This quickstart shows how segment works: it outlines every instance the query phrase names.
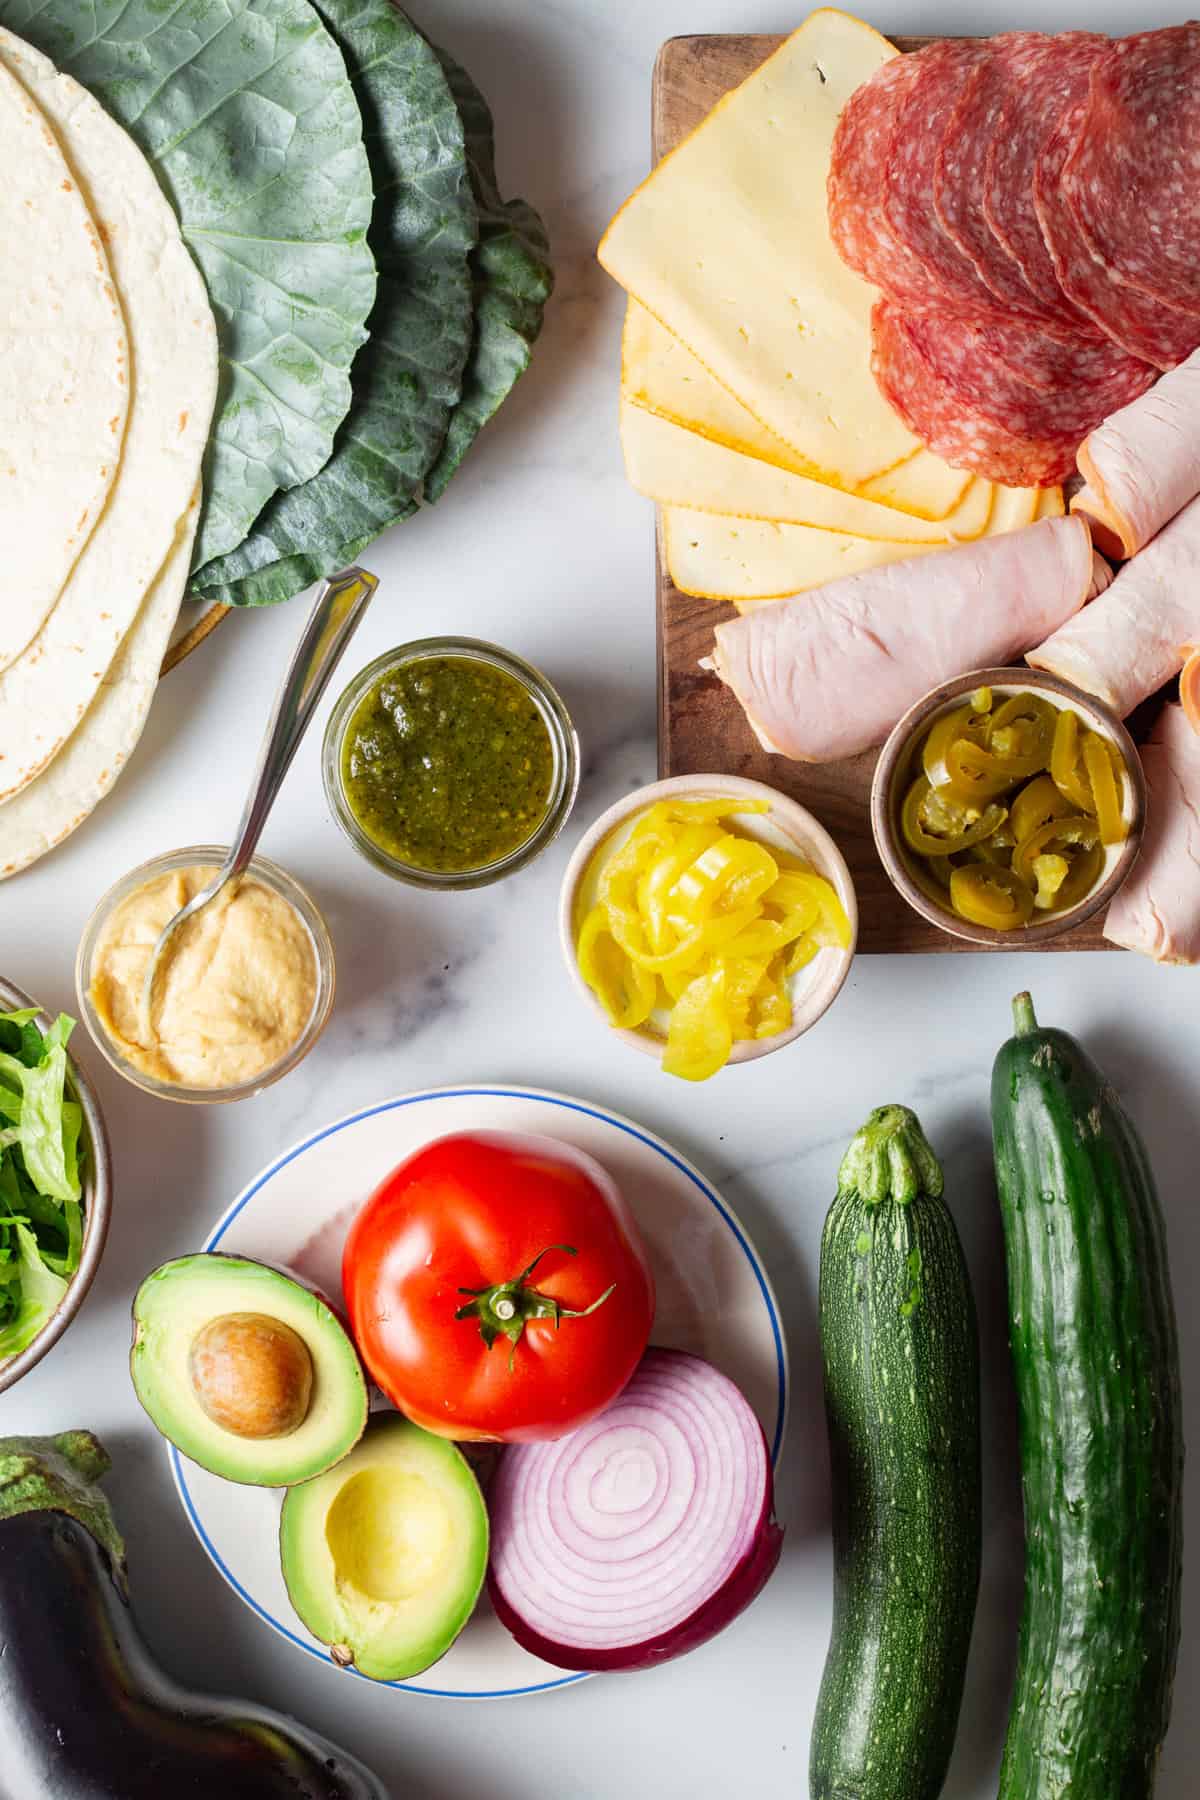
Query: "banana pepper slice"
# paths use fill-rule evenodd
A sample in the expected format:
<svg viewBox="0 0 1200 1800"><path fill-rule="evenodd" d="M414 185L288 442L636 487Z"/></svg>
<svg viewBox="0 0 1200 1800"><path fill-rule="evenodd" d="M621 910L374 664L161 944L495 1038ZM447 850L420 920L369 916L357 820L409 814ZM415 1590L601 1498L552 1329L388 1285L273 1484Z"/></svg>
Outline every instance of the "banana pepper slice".
<svg viewBox="0 0 1200 1800"><path fill-rule="evenodd" d="M668 1017L664 1068L685 1079L704 1080L727 1060L734 1042L770 1037L790 1027L793 1015L788 980L825 946L849 946L850 924L832 886L798 860L728 826L734 815L767 810L759 803L715 801L661 801L646 810L620 845L600 848L594 902L579 926L576 945L580 970L615 1026L656 1029L663 1012Z"/></svg>

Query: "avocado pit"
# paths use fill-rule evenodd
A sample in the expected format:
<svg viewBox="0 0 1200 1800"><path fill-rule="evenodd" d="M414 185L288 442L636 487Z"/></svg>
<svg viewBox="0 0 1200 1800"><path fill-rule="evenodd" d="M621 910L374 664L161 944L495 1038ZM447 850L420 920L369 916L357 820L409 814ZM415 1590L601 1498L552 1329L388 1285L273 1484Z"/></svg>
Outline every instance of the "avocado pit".
<svg viewBox="0 0 1200 1800"><path fill-rule="evenodd" d="M302 1338L286 1323L263 1314L241 1312L222 1315L210 1321L194 1338L189 1357L189 1374L196 1399L208 1417L220 1427L247 1440L284 1437L297 1430L309 1413L314 1377L312 1357Z"/></svg>

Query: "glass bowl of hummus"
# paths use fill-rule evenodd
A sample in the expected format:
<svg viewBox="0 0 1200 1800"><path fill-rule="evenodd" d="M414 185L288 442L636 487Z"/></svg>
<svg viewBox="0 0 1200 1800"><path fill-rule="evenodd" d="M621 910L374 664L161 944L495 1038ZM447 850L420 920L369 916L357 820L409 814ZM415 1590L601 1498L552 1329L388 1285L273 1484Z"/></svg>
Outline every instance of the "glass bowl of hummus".
<svg viewBox="0 0 1200 1800"><path fill-rule="evenodd" d="M80 1013L102 1053L119 1073L148 1093L183 1102L221 1103L249 1097L280 1079L306 1056L327 1022L336 990L334 951L326 924L310 896L288 872L257 855L239 884L226 890L177 931L157 980L151 1018L145 1016L142 999L144 978L157 937L170 918L215 874L227 855L227 846L201 845L178 849L134 868L104 894L84 929L75 966Z"/></svg>

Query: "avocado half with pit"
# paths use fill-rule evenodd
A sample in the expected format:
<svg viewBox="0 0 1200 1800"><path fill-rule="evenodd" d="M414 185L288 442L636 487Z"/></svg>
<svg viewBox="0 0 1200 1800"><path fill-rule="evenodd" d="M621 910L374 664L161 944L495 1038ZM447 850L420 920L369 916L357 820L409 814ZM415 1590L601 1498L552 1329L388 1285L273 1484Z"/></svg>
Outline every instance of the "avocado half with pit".
<svg viewBox="0 0 1200 1800"><path fill-rule="evenodd" d="M138 1399L159 1431L189 1459L218 1476L243 1484L282 1487L310 1481L344 1458L361 1437L367 1421L368 1397L362 1365L346 1330L324 1299L277 1268L252 1260L218 1253L201 1253L168 1261L145 1278L135 1297L131 1374Z"/></svg>
<svg viewBox="0 0 1200 1800"><path fill-rule="evenodd" d="M333 1661L378 1681L398 1681L417 1674L434 1664L453 1644L475 1608L486 1571L489 1545L488 1513L475 1474L457 1447L397 1414L374 1414L361 1443L333 1470L285 1495L280 1528L281 1568L293 1607L312 1635L329 1646Z"/></svg>

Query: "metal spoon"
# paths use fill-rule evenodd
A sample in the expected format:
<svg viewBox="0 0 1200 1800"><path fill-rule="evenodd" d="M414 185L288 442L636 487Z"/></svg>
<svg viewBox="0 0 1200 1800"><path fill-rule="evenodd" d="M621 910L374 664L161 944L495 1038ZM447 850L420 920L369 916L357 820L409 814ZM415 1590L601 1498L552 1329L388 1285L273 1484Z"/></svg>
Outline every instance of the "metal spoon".
<svg viewBox="0 0 1200 1800"><path fill-rule="evenodd" d="M228 884L238 882L251 861L269 813L325 687L378 586L378 577L353 565L321 582L308 620L283 681L262 746L253 783L227 859L214 878L168 921L156 942L144 980L141 999L142 1027L147 1044L153 1040L152 1011L156 984L168 945L184 923L215 899Z"/></svg>

